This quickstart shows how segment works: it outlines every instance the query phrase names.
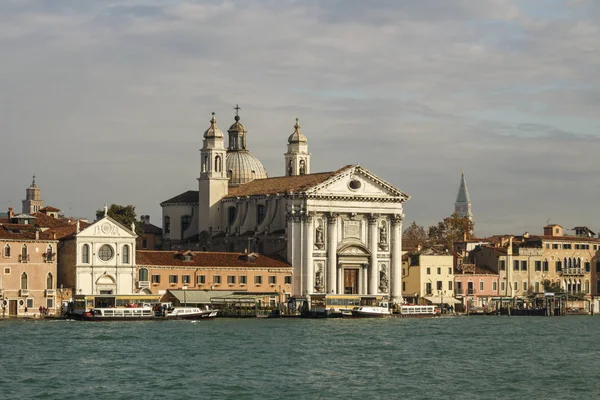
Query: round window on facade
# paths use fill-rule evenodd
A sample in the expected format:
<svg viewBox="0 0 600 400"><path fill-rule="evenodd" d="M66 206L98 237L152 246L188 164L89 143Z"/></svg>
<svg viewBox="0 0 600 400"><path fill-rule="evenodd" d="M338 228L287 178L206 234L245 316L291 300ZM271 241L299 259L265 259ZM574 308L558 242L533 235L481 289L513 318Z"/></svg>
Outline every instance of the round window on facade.
<svg viewBox="0 0 600 400"><path fill-rule="evenodd" d="M349 185L350 189L355 190L357 190L361 188L361 182L358 180L354 179L349 182Z"/></svg>
<svg viewBox="0 0 600 400"><path fill-rule="evenodd" d="M99 249L98 256L102 261L108 261L112 259L114 255L114 252L112 247L108 245L104 245Z"/></svg>

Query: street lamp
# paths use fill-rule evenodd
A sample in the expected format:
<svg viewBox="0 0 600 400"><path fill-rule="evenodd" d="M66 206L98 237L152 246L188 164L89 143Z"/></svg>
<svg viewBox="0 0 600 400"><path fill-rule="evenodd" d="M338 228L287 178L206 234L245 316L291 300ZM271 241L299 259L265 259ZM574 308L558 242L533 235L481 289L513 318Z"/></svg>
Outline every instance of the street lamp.
<svg viewBox="0 0 600 400"><path fill-rule="evenodd" d="M188 306L187 305L186 300L186 295L187 285L183 285L182 287L184 296L184 307Z"/></svg>

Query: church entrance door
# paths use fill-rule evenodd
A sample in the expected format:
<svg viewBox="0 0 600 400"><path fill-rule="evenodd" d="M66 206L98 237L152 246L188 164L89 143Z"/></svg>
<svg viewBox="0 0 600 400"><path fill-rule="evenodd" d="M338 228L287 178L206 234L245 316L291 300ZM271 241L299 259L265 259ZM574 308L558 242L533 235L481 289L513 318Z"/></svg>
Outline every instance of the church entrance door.
<svg viewBox="0 0 600 400"><path fill-rule="evenodd" d="M359 294L359 287L358 283L359 279L359 268L344 268L344 280L343 278L344 284L344 294Z"/></svg>

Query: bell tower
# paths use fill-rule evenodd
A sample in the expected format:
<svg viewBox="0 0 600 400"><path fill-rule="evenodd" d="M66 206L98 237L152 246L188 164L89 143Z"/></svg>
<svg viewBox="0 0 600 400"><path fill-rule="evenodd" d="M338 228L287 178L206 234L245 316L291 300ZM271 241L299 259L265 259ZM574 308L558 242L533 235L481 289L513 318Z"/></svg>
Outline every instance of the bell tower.
<svg viewBox="0 0 600 400"><path fill-rule="evenodd" d="M228 192L228 179L226 173L226 150L223 133L218 127L214 111L210 123L210 127L204 132L203 146L200 151L201 155L201 165L199 181L199 201L198 224L199 232L214 230L221 230L220 223L219 202Z"/></svg>
<svg viewBox="0 0 600 400"><path fill-rule="evenodd" d="M473 221L473 215L471 209L471 203L464 175L464 169L461 175L461 180L459 189L457 197L455 204L455 213L462 217L468 217L469 220Z"/></svg>
<svg viewBox="0 0 600 400"><path fill-rule="evenodd" d="M26 199L22 201L22 213L32 215L37 212L43 207L44 203L41 199L40 194L40 190L37 186L35 180L35 175L33 175L33 179L30 187L26 189Z"/></svg>
<svg viewBox="0 0 600 400"><path fill-rule="evenodd" d="M297 117L295 126L294 124L295 131L289 136L288 141L287 151L285 154L285 176L304 175L310 173L310 154L308 153L307 138L301 133L300 128L299 120Z"/></svg>

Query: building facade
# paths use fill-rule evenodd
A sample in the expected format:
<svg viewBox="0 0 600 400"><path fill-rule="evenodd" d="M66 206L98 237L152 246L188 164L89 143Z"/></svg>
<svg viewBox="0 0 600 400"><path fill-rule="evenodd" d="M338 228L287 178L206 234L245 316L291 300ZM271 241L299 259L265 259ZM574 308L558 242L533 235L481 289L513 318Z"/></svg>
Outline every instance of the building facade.
<svg viewBox="0 0 600 400"><path fill-rule="evenodd" d="M417 304L456 304L454 286L453 259L452 255L429 248L412 252L405 255L405 261L403 267L403 295L407 302Z"/></svg>
<svg viewBox="0 0 600 400"><path fill-rule="evenodd" d="M148 251L140 250L136 252L137 268L137 285L141 288L155 294L164 295L168 290L172 291L180 289L191 291L203 290L214 292L217 296L219 291L232 292L242 292L250 294L265 293L276 294L280 302L288 300L292 293L292 276L293 270L291 265L266 256L252 253L246 253L175 251Z"/></svg>
<svg viewBox="0 0 600 400"><path fill-rule="evenodd" d="M455 292L456 298L460 300L465 307L487 307L489 303L499 296L499 278L498 274L491 270L481 266L477 266L473 264L459 264L455 270L454 278L455 282Z"/></svg>
<svg viewBox="0 0 600 400"><path fill-rule="evenodd" d="M313 293L389 295L393 302L402 302L401 269L403 203L410 197L359 165L348 165L336 171L323 173L311 173L306 136L300 130L300 125L297 120L293 132L288 138L288 148L284 156L285 168L283 176L270 179L260 161L250 154L247 144L247 131L236 112L234 124L228 129L229 143L226 148L223 132L219 129L214 114L204 135L201 157L198 198L198 211L190 226L197 224L196 239L193 246L190 240L182 246L198 250L263 253L282 257L294 267L292 291L294 296L308 296ZM173 220L182 217L170 208L174 203L192 210L194 205L190 200L185 205L180 201L185 193L163 203L163 220L170 223L172 233ZM189 234L188 239L193 237L193 228L189 228ZM168 232L163 224L164 238Z"/></svg>
<svg viewBox="0 0 600 400"><path fill-rule="evenodd" d="M561 225L549 225L544 228L544 235L539 236L526 234L521 237L508 236L495 246L482 246L471 252L470 261L478 265L490 269L499 274L499 296L508 297L526 297L535 293L545 292L544 281L561 286L563 291L573 296L590 299L592 295L592 266L599 262L598 251L600 244L600 239L587 236L565 236Z"/></svg>
<svg viewBox="0 0 600 400"><path fill-rule="evenodd" d="M50 315L54 314L60 305L57 301L57 254L58 241L44 237L39 230L32 232L28 230L22 231L13 226L8 230L3 224L0 228L0 248L1 252L0 261L0 291L1 311L3 316L30 316L39 315L40 307L47 308Z"/></svg>

